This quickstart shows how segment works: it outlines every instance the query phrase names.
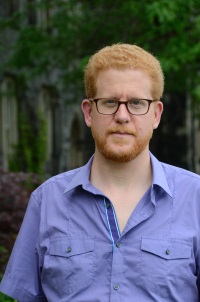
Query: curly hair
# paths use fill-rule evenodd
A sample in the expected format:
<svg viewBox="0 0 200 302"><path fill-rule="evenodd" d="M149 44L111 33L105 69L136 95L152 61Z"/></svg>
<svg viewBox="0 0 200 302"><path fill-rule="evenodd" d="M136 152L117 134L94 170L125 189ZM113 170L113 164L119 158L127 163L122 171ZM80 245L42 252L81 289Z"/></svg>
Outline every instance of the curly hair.
<svg viewBox="0 0 200 302"><path fill-rule="evenodd" d="M136 69L144 71L149 77L152 83L152 95L155 100L159 100L162 96L164 88L164 75L160 63L157 58L150 53L141 48L136 45L126 44L119 44L121 43L108 46L106 46L90 57L85 69L84 80L86 96L87 98L91 98L95 97L96 91L96 82L99 72L108 69L113 68L119 70L132 69Z"/></svg>

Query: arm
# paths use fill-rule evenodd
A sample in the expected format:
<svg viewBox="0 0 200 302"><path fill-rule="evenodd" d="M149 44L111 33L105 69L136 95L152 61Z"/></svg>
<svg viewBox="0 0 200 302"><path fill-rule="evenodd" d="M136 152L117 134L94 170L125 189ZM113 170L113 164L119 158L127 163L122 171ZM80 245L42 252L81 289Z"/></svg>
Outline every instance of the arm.
<svg viewBox="0 0 200 302"><path fill-rule="evenodd" d="M37 245L39 231L40 225L40 205L37 201L32 195L19 233L12 252L7 266L5 274L0 285L0 291L13 298L21 302L47 302L47 299L46 299L42 289L40 277L40 256L38 252Z"/></svg>

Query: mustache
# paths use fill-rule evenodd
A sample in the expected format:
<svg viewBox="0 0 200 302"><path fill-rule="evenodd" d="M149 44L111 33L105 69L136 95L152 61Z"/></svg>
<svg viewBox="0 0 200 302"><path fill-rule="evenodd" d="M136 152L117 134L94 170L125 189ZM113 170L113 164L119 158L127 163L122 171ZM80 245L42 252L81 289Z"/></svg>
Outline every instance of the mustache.
<svg viewBox="0 0 200 302"><path fill-rule="evenodd" d="M117 127L119 128L115 127L111 127L113 128L109 128L106 132L106 134L118 133L123 134L127 134L135 136L137 136L137 134L136 130L125 128L127 127L119 127L121 128Z"/></svg>

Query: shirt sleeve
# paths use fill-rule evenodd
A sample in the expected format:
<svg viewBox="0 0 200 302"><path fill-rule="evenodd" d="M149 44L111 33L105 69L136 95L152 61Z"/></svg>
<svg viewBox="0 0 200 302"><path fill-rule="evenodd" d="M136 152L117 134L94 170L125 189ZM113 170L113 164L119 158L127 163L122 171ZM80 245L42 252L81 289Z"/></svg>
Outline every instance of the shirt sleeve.
<svg viewBox="0 0 200 302"><path fill-rule="evenodd" d="M200 300L200 252L199 250L197 257L197 282L196 282L199 294L199 302Z"/></svg>
<svg viewBox="0 0 200 302"><path fill-rule="evenodd" d="M5 274L0 285L0 291L9 296L21 302L47 302L47 300L42 289L40 277L40 256L37 249L37 244L40 225L40 205L37 201L33 195L32 195L27 208L22 225L9 260L6 270Z"/></svg>

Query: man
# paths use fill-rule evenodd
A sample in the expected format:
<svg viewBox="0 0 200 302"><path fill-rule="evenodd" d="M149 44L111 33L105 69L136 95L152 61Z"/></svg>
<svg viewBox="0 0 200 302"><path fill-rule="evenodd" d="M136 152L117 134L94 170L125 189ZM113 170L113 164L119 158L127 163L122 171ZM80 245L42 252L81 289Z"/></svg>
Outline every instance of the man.
<svg viewBox="0 0 200 302"><path fill-rule="evenodd" d="M0 288L3 292L21 302L68 302L145 302L150 301L199 302L200 228L200 176L160 162L149 152L149 143L154 129L158 127L163 109L161 99L164 83L163 74L158 60L148 52L134 45L116 44L102 49L91 57L85 71L85 85L87 98L81 104L87 126L91 128L95 144L95 154L85 166L59 175L50 179L33 192L23 223Z"/></svg>

